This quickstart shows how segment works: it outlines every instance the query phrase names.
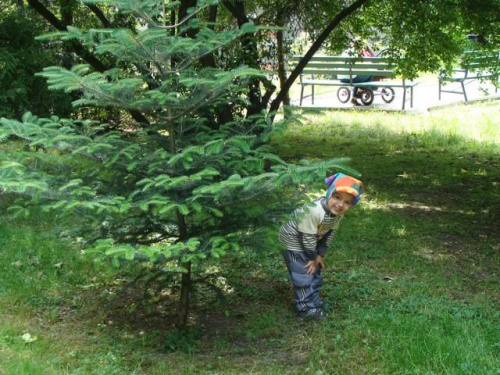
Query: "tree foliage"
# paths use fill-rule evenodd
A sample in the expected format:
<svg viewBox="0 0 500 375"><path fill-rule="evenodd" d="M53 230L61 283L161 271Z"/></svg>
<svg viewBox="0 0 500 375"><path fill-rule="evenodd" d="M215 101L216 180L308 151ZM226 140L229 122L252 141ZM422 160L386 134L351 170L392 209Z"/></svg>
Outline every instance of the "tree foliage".
<svg viewBox="0 0 500 375"><path fill-rule="evenodd" d="M83 243L87 253L110 258L118 265L121 261L138 259L161 267L162 272L183 274L183 282L189 283L192 269L200 273L204 263L220 259L226 252L249 251L269 252L260 246L259 239L283 212L289 212L291 205L302 197L305 187L319 181L334 168L342 167L346 160L337 159L314 163L303 161L300 165L288 164L272 153L267 143L274 132L283 126L264 113L250 116L245 112L249 102L249 81L264 78L259 70L242 65L224 69L203 63L203 57L218 53L256 31L256 26L248 23L234 29L214 30L201 16L209 3L199 2L199 8L189 9L185 18L177 22L175 33L171 33L170 12L179 10L177 3L168 3L166 10L149 1L105 1L136 19L136 28L91 28L86 31L73 26L64 31L44 35L43 40L72 40L97 54L117 61L115 67L101 72L92 70L90 64L76 64L69 68L58 66L45 68L40 75L46 78L51 89L79 95L73 104L78 107L112 107L142 113L148 124L125 121L118 123L100 123L86 119L41 118L28 113L20 120L1 118L0 140L18 140L24 146L20 151L1 155L0 186L5 191L18 194L23 198L9 210L14 214L24 214L31 206L38 206L68 218L69 229L64 233ZM180 325L186 325L188 291L183 289ZM230 104L232 112L231 121L220 122L220 108Z"/></svg>
<svg viewBox="0 0 500 375"><path fill-rule="evenodd" d="M53 49L51 50L48 45L43 45L35 40L36 35L43 32L43 28L36 18L27 14L21 15L13 9L0 18L0 86L2 90L0 94L0 116L20 118L25 111L34 111L42 115L49 115L55 112L68 116L71 111L70 97L61 93L49 91L45 80L41 77L36 77L35 73L41 71L45 66L58 63Z"/></svg>
<svg viewBox="0 0 500 375"><path fill-rule="evenodd" d="M325 41L322 47L325 51L337 53L343 50L353 41L359 44L369 44L375 49L379 50L387 48L391 56L402 63L402 72L408 76L416 76L421 72L435 72L444 66L451 65L467 46L467 34L474 33L483 35L488 43L480 47L499 51L500 4L498 0L479 1L475 0L432 1L418 1L370 0L340 23ZM299 0L296 6L297 12L301 12L301 22L313 41L346 4L341 2L327 0L313 4Z"/></svg>

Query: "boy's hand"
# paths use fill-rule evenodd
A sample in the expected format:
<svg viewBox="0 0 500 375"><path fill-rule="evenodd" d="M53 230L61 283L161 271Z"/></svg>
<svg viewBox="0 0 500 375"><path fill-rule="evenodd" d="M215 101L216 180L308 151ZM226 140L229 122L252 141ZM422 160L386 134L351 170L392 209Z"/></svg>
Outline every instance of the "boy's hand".
<svg viewBox="0 0 500 375"><path fill-rule="evenodd" d="M309 275L313 275L316 271L316 269L317 265L315 260L312 260L308 262L305 267L307 270L307 274Z"/></svg>
<svg viewBox="0 0 500 375"><path fill-rule="evenodd" d="M322 270L326 269L325 268L324 261L322 256L317 256L316 260L308 262L305 267L307 270L307 274L310 275L314 274L316 272L316 268L318 267Z"/></svg>

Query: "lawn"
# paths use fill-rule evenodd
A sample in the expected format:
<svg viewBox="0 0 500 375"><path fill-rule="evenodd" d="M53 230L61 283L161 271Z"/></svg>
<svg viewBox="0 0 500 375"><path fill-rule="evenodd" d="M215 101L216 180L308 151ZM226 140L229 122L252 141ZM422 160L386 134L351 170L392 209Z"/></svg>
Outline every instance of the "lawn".
<svg viewBox="0 0 500 375"><path fill-rule="evenodd" d="M218 296L205 286L197 287L190 331L180 333L173 328L174 301L166 292L158 299L143 295L144 285L133 281L134 267L118 270L84 257L60 237L60 222L44 213L8 220L5 212L0 219L0 374L378 374L454 374L500 375L500 122L500 102L492 101L470 105L458 105L422 114L389 113L372 111L328 111L303 113L303 124L293 126L272 141L276 152L289 161L350 156L352 167L359 171L367 189L362 203L348 214L326 259L324 296L330 316L320 321L297 320L292 309L292 295L276 238L266 240L269 256L263 259L242 253L226 257L217 282L225 294ZM1 195L0 208L7 207L9 198Z"/></svg>

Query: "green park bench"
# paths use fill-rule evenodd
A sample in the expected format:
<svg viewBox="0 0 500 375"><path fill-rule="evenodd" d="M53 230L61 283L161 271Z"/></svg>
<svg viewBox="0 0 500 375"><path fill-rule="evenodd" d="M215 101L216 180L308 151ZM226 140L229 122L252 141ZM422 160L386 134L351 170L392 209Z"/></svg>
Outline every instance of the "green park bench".
<svg viewBox="0 0 500 375"><path fill-rule="evenodd" d="M439 100L441 100L442 93L447 93L460 94L464 96L465 101L468 101L466 89L466 84L473 81L480 81L491 80L495 86L495 92L497 92L499 84L500 60L500 52L493 53L474 51L465 51L461 58L458 67L452 71L451 76L445 72L442 72L439 77ZM456 86L451 89L443 88L449 83L459 83L458 89Z"/></svg>
<svg viewBox="0 0 500 375"><path fill-rule="evenodd" d="M407 91L409 91L410 106L413 107L413 88L417 83L399 76L395 71L396 65L385 57L360 57L338 56L313 56L300 75L300 82L301 87L300 100L301 107L304 97L304 91L307 86L311 86L311 96L312 104L314 104L314 90L315 86L335 86L339 87L337 94L339 101L343 103L348 102L351 97L351 89L356 87L370 90L364 90L361 99L364 105L368 105L372 103L376 90L380 89L382 99L387 103L393 102L395 95L394 88L403 88L402 108L404 111L407 98ZM368 82L354 83L353 79L358 75L374 76L374 80ZM293 56L289 61L292 68L297 65L303 56ZM339 77L349 79L349 82L340 82Z"/></svg>

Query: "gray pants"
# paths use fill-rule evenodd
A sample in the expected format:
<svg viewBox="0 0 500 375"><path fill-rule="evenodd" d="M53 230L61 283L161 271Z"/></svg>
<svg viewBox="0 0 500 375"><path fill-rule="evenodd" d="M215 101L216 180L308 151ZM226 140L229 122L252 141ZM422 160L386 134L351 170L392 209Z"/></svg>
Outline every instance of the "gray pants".
<svg viewBox="0 0 500 375"><path fill-rule="evenodd" d="M321 275L321 270L318 266L314 275L308 275L305 267L309 260L303 252L296 252L287 250L283 250L283 254L289 273L293 287L295 300L295 305L298 312L307 311L316 308L321 305L322 301L320 299L320 290L323 284L323 279Z"/></svg>

